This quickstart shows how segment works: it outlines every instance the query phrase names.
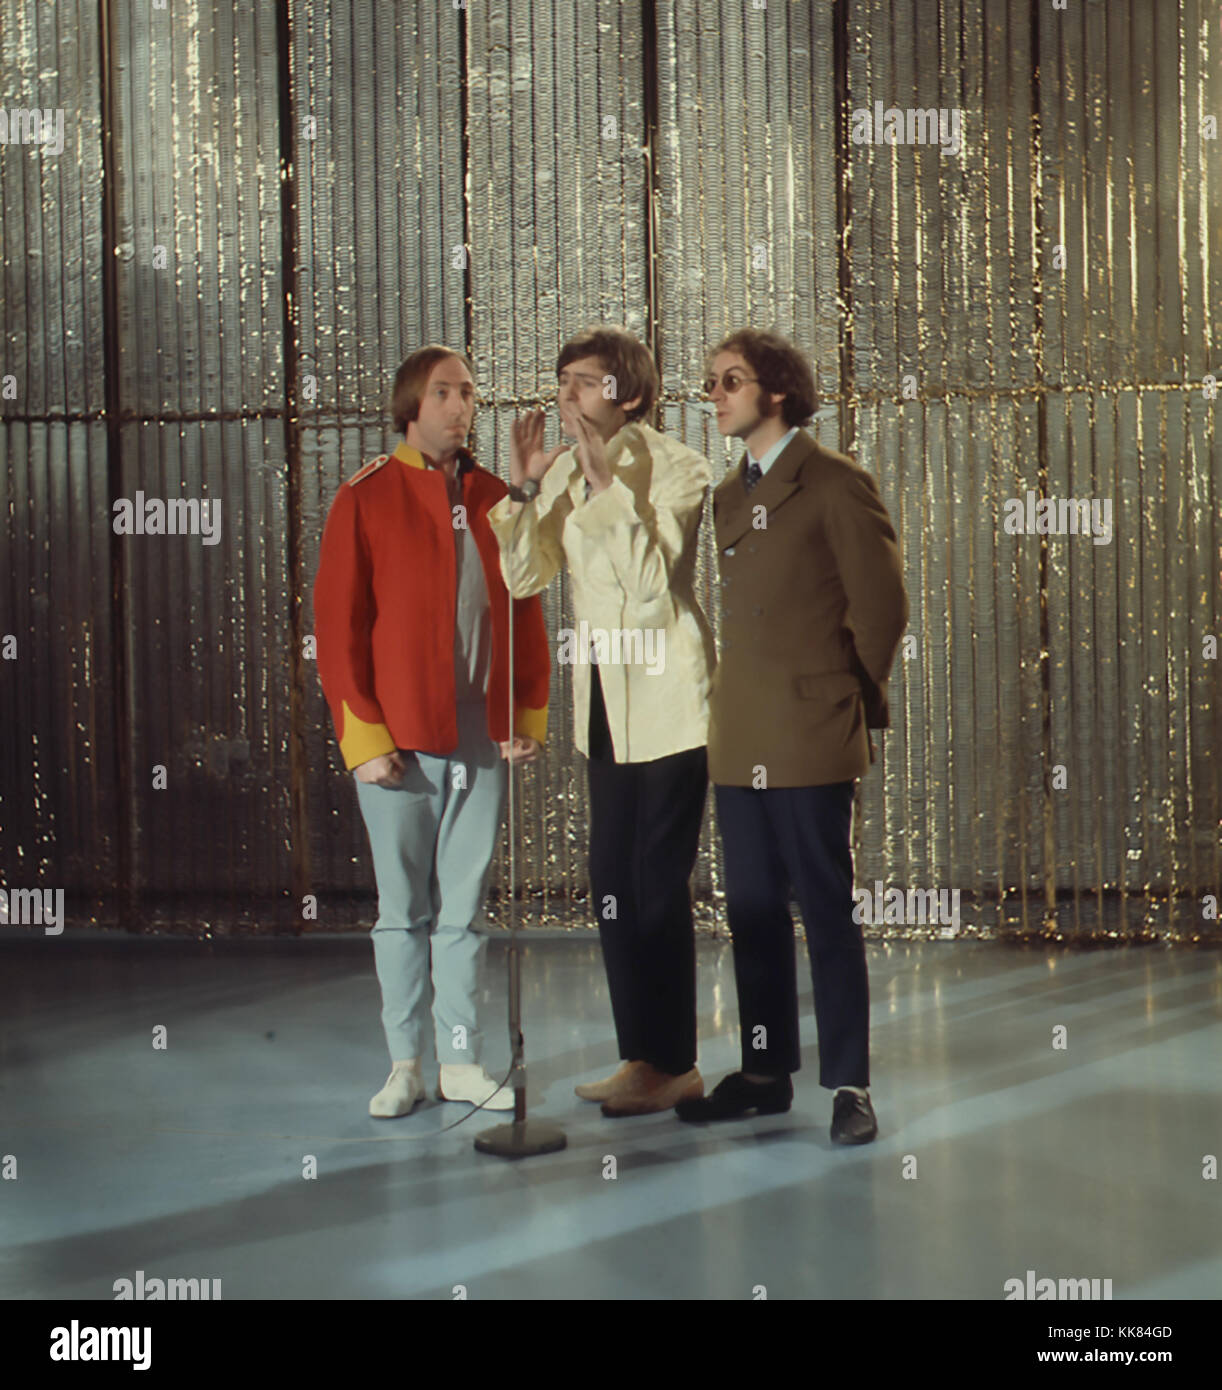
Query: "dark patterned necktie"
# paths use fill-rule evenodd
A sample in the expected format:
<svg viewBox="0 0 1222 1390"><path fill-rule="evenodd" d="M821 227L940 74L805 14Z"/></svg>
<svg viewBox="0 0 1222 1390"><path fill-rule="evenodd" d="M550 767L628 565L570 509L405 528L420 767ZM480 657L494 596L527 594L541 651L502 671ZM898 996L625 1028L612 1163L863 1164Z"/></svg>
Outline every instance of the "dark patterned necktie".
<svg viewBox="0 0 1222 1390"><path fill-rule="evenodd" d="M761 466L756 462L752 460L749 464L744 476L744 484L747 492L750 493L755 486L759 483L763 476Z"/></svg>

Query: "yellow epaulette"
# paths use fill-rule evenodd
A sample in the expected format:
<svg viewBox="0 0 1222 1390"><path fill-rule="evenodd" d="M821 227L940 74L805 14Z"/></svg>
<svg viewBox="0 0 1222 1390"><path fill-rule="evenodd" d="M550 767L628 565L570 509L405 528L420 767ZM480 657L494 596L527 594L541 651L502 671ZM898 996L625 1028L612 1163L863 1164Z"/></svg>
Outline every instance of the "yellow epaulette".
<svg viewBox="0 0 1222 1390"><path fill-rule="evenodd" d="M383 455L374 459L358 471L353 477L348 480L348 485L353 485L370 475L386 463L389 459L389 455Z"/></svg>

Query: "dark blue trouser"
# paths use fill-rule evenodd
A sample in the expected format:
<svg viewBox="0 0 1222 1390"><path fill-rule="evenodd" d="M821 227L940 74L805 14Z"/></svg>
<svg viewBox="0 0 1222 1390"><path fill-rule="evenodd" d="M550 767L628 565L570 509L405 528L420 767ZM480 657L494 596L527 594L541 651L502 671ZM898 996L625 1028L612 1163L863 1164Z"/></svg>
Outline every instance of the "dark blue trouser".
<svg viewBox="0 0 1222 1390"><path fill-rule="evenodd" d="M641 763L615 763L598 671L593 668L588 775L590 801L590 877L620 1055L625 1060L646 1062L659 1070L680 1076L695 1066L697 1055L695 945L689 882L695 862L708 784L706 747L702 746Z"/></svg>
<svg viewBox="0 0 1222 1390"><path fill-rule="evenodd" d="M727 907L732 937L739 1006L743 1070L763 1075L784 1075L800 1069L794 924L788 908L791 886L801 909L807 933L820 1061L820 1085L869 1087L869 994L864 942L860 925L853 921L851 834L853 781L833 784L764 790L717 785L715 793L725 868Z"/></svg>

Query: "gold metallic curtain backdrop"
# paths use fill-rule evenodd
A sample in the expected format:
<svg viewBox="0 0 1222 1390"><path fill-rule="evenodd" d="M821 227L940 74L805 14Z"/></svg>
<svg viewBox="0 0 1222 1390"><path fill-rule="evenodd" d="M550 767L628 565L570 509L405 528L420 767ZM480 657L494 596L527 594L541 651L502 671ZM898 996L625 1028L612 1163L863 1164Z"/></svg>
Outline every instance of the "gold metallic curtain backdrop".
<svg viewBox="0 0 1222 1390"><path fill-rule="evenodd" d="M0 612L0 873L7 888L64 889L73 922L211 934L371 927L376 912L371 861L350 775L343 772L310 648L318 542L334 492L364 461L392 447L387 390L402 357L429 340L471 351L481 395L473 448L484 465L506 474L510 419L553 394L559 344L590 321L620 322L655 346L664 388L660 423L725 468L735 462L699 401L704 349L737 325L779 328L813 356L821 398L815 434L872 472L899 531L913 616L889 686L893 723L859 792L855 829L857 886L959 893L959 934L1218 940L1215 903L1222 882L1219 670L1222 460L1214 379L1222 375L1222 5L1216 0L813 0L649 0L434 0L156 8L123 0L76 7L0 0L1 519L6 558ZM573 748L569 670L555 667L547 762L523 771L519 801L520 925L589 933L585 768ZM219 500L220 537L115 535L113 503L139 497ZM1021 533L1041 499L1095 501L1107 535ZM721 871L711 798L694 885L702 930L722 928ZM716 630L716 561L707 517L699 592ZM30 108L63 116L62 142L28 140ZM544 598L551 631L573 620L563 579ZM488 920L504 922L507 847L495 865ZM934 143L913 143L912 111L941 113ZM940 928L883 923L870 937L940 935Z"/></svg>

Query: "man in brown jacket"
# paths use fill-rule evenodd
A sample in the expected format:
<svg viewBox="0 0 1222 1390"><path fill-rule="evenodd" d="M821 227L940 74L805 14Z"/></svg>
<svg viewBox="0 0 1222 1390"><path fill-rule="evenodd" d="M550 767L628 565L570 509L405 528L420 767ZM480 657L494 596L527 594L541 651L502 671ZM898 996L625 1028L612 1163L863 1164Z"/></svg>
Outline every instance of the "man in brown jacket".
<svg viewBox="0 0 1222 1390"><path fill-rule="evenodd" d="M885 684L909 615L895 532L872 477L847 457L819 446L802 428L817 405L812 370L796 347L778 335L747 329L727 337L710 355L706 387L721 433L743 439L747 453L713 495L722 589L721 651L710 694L708 761L722 839L740 1015L742 1070L726 1077L709 1096L675 1106L684 1121L788 1111L794 1093L790 1074L800 1068L795 948L789 904L792 889L801 907L811 964L822 1086L835 1091L831 1137L835 1143L868 1143L878 1132L869 1094L869 983L861 926L853 920L851 826L854 782L875 760L868 729L890 726Z"/></svg>

